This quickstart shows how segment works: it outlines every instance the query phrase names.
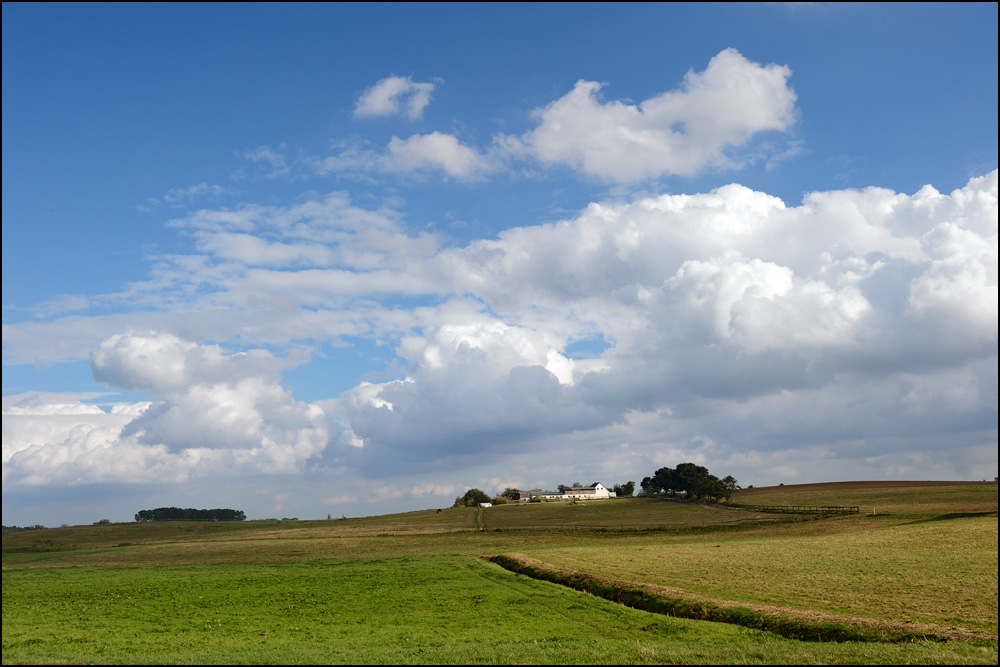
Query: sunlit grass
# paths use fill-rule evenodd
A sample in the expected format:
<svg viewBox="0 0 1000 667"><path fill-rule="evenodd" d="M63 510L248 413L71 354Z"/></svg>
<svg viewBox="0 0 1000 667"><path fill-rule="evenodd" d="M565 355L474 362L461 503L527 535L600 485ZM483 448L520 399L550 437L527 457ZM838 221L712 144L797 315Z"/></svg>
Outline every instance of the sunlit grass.
<svg viewBox="0 0 1000 667"><path fill-rule="evenodd" d="M845 517L817 522L720 535L699 535L622 540L613 545L580 544L550 548L527 549L523 552L551 564L616 578L674 587L715 598L856 616L962 627L977 632L997 633L997 517L966 518L901 525L881 525L867 517Z"/></svg>
<svg viewBox="0 0 1000 667"><path fill-rule="evenodd" d="M980 512L997 511L998 487L996 483L926 483L921 485L905 483L869 483L877 486L866 486L859 484L844 483L840 484L798 485L737 491L731 499L735 503L783 505L846 505L859 506L861 513L878 515L903 513L908 514L959 512Z"/></svg>
<svg viewBox="0 0 1000 667"><path fill-rule="evenodd" d="M3 582L3 656L5 664L126 663L250 664L255 663L363 664L378 663L504 664L547 663L641 664L646 663L713 664L794 664L880 662L985 663L996 659L995 646L919 644L909 645L805 644L734 626L671 618L634 610L549 583L512 574L470 555L327 562L115 569L113 577L103 568L58 568L5 571Z"/></svg>
<svg viewBox="0 0 1000 667"><path fill-rule="evenodd" d="M598 528L625 531L646 531L655 529L676 530L694 527L734 525L755 521L774 521L779 519L775 515L748 511L735 511L719 504L687 503L655 498L623 498L578 503L564 502L532 503L497 506L484 510L484 521L487 530Z"/></svg>
<svg viewBox="0 0 1000 667"><path fill-rule="evenodd" d="M479 531L474 508L453 508L358 519L197 524L167 523L88 526L9 534L3 536L3 663L540 663L833 664L884 663L997 664L997 641L903 644L798 642L733 625L676 619L630 609L552 584L509 573L479 557L517 551L556 564L605 576L675 587L711 599L877 619L959 627L995 637L997 630L997 529L995 484L875 489L781 487L752 497L759 504L878 504L878 513L783 523L743 511L654 499L492 508L485 515L487 531ZM742 526L730 523L734 514L754 519ZM621 530L622 526L648 526L648 531Z"/></svg>

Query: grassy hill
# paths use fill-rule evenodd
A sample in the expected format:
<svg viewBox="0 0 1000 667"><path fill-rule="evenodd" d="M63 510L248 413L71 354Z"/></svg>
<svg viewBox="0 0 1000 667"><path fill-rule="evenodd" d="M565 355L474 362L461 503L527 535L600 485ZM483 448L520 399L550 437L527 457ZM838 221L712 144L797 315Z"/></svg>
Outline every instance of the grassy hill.
<svg viewBox="0 0 1000 667"><path fill-rule="evenodd" d="M87 662L134 663L525 663L872 663L931 662L997 664L997 486L992 483L846 483L774 487L739 492L732 503L762 505L859 505L861 514L825 518L777 515L715 505L646 498L580 503L550 503L422 511L358 519L224 523L161 523L79 526L3 535L3 664ZM629 591L672 616L622 606L572 587L624 598ZM827 637L852 637L858 641L806 642L787 639L789 628L827 628ZM486 558L517 568L531 576L505 570Z"/></svg>

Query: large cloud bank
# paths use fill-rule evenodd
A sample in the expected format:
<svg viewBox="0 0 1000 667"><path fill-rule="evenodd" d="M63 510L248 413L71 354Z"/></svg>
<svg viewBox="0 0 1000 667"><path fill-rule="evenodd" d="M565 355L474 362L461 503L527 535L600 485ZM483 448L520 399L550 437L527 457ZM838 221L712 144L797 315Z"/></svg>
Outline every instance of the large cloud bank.
<svg viewBox="0 0 1000 667"><path fill-rule="evenodd" d="M726 443L730 452L772 450L816 442L833 449L845 442L869 442L873 458L900 447L904 441L954 439L995 438L997 326L997 173L992 173L947 196L928 186L911 197L880 189L813 193L798 208L734 184L703 195L667 195L616 205L593 204L578 217L555 224L511 229L496 239L439 254L430 265L452 281L452 292L474 294L488 309L440 308L419 331L403 338L397 349L410 371L405 380L358 387L332 408L346 413L356 440L404 459L459 454L468 441L484 443L480 457L530 447L533 435L582 431L627 421L636 412L670 415L658 424L663 438L692 442L704 436ZM573 359L565 351L574 340L605 340L609 348L591 358Z"/></svg>
<svg viewBox="0 0 1000 667"><path fill-rule="evenodd" d="M29 355L34 334L71 338L92 351L94 378L116 388L148 391L153 403L100 414L77 401L77 418L29 395L4 399L4 480L29 483L107 479L172 479L241 465L259 472L293 471L332 462L372 476L537 458L591 471L612 456L606 447L627 445L651 463L666 455L702 458L795 476L794 461L853 461L877 476L901 476L912 470L978 478L975 465L995 455L997 404L997 171L946 195L928 186L911 195L876 188L812 193L798 207L736 184L701 194L646 197L626 203L594 203L575 216L552 224L512 227L494 239L446 249L431 234L410 235L391 206L366 211L336 193L294 206L197 212L173 224L194 236L198 254L163 258L151 282L134 287L128 298L160 308L130 316L173 333L121 333L117 316L39 323L4 326L8 352ZM342 394L308 405L281 387L281 371L296 362L262 350L227 355L218 347L187 342L210 325L215 337L284 345L356 335L392 345L401 370L393 380L363 382ZM170 308L177 293L193 294L183 308Z"/></svg>

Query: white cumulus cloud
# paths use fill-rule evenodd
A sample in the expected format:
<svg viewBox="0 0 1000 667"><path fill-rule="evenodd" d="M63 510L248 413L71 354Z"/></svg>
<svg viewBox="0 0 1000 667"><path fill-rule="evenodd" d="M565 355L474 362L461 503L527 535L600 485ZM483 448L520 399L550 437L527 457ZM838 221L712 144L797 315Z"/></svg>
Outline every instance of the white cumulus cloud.
<svg viewBox="0 0 1000 667"><path fill-rule="evenodd" d="M635 105L624 101L605 101L600 98L601 83L582 80L565 96L534 112L538 127L509 144L513 149L519 147L544 163L564 163L584 173L612 182L634 182L667 174L691 175L709 166L729 166L733 163L726 156L726 149L743 145L755 134L764 131L784 131L794 123L796 94L788 87L789 68L773 64L765 66L749 61L734 49L726 49L714 57L703 72L689 71L679 89L666 92Z"/></svg>
<svg viewBox="0 0 1000 667"><path fill-rule="evenodd" d="M93 353L92 366L95 379L118 388L149 391L153 401L117 404L107 411L78 397L32 393L4 398L3 425L3 477L21 484L127 482L179 482L195 476L226 475L239 470L255 473L288 473L302 470L308 462L316 460L340 433L319 406L297 401L278 384L280 370L289 364L262 350L226 355L216 346L194 344L166 333L122 334L109 338Z"/></svg>
<svg viewBox="0 0 1000 667"><path fill-rule="evenodd" d="M322 452L335 430L320 407L297 402L278 383L279 373L286 363L263 349L225 355L218 346L189 343L169 334L151 332L146 334L124 334L107 339L93 355L91 363L95 380L123 389L152 391L156 399L147 411L126 426L124 434L135 434L140 442L147 444L163 444L173 451L197 447L243 449L266 456L276 469L291 468Z"/></svg>
<svg viewBox="0 0 1000 667"><path fill-rule="evenodd" d="M403 171L409 171L427 168L437 168L452 176L463 179L471 178L489 170L489 162L475 150L461 144L454 135L437 132L425 135L414 135L404 140L394 136L387 147L395 167Z"/></svg>
<svg viewBox="0 0 1000 667"><path fill-rule="evenodd" d="M576 217L556 223L508 229L496 239L444 251L432 260L454 293L475 295L482 308L426 307L413 332L400 338L396 351L406 365L407 380L364 384L336 406L355 436L375 458L390 456L401 462L460 458L473 440L479 457L517 455L542 439L563 436L574 441L599 432L640 411L666 416L656 426L676 443L702 443L707 436L721 448L776 448L810 430L827 434L826 452L843 451L842 440L863 439L875 448L892 447L913 432L910 424L885 419L913 402L913 388L945 396L955 375L965 378L968 388L958 400L931 402L913 423L964 424L960 429L980 433L989 429L996 409L997 172L992 173L949 195L904 195L880 189L816 193L794 208L771 196L731 184L707 194L654 196L623 204L593 204ZM575 359L567 353L571 342L590 337L608 342L590 358ZM768 406L773 423L764 425L751 405ZM805 415L807 396L822 396ZM847 417L856 401L856 420Z"/></svg>
<svg viewBox="0 0 1000 667"><path fill-rule="evenodd" d="M414 82L411 77L402 77L394 75L383 79L364 91L358 98L354 112L356 118L375 116L388 116L402 113L411 120L419 118L430 101L435 84L428 82ZM401 104L405 108L401 112Z"/></svg>

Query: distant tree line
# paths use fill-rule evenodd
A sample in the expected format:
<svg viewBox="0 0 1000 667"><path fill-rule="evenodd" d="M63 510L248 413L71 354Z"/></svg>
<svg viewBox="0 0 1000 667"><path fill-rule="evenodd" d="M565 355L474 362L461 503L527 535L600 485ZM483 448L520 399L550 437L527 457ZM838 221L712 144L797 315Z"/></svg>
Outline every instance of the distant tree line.
<svg viewBox="0 0 1000 667"><path fill-rule="evenodd" d="M184 509L173 507L163 507L149 510L141 510L135 514L135 522L162 521L244 521L247 517L243 511L230 509L196 509L190 508Z"/></svg>
<svg viewBox="0 0 1000 667"><path fill-rule="evenodd" d="M46 529L46 526L38 524L30 526L2 526L2 533L8 533L21 532L35 530L41 530Z"/></svg>
<svg viewBox="0 0 1000 667"><path fill-rule="evenodd" d="M691 463L681 463L676 468L664 467L657 470L652 477L644 477L640 484L642 495L656 495L665 494L673 496L683 494L688 498L719 500L723 498L730 500L733 491L740 488L735 478L729 475L721 479L709 473L708 468Z"/></svg>
<svg viewBox="0 0 1000 667"><path fill-rule="evenodd" d="M562 493L570 492L576 489L584 488L582 482L575 482L571 485L561 484L557 485L556 489Z"/></svg>

